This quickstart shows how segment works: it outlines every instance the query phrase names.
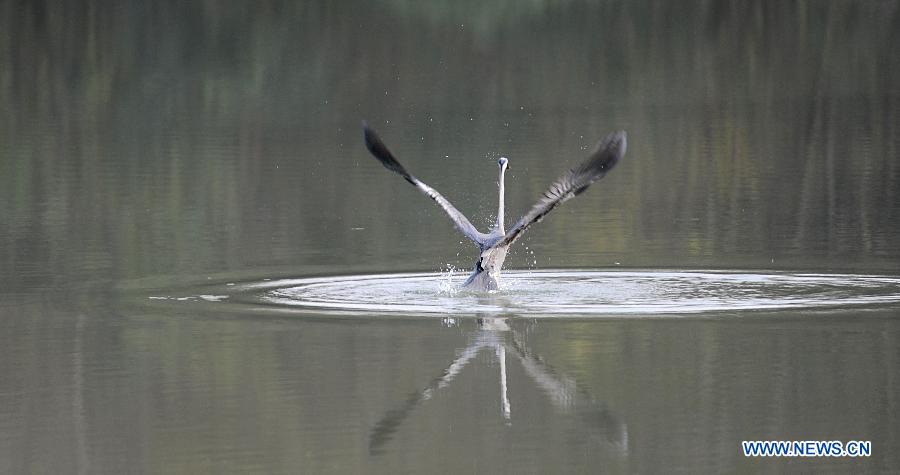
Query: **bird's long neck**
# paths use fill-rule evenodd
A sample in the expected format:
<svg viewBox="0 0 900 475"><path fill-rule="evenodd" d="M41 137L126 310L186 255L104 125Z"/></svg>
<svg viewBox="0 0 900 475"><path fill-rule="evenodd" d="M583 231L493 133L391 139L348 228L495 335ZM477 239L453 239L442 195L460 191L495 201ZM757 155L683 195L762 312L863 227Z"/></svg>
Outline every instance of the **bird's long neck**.
<svg viewBox="0 0 900 475"><path fill-rule="evenodd" d="M498 184L499 199L497 215L496 228L499 232L503 233L505 232L504 221L504 198L505 190L504 186L506 166L501 166L500 168Z"/></svg>

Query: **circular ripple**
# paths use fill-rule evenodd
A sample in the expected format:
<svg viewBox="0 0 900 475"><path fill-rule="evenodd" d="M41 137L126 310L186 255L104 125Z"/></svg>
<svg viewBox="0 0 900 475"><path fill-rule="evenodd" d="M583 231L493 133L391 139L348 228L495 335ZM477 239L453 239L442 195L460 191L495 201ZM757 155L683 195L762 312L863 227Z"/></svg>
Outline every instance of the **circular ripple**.
<svg viewBox="0 0 900 475"><path fill-rule="evenodd" d="M504 271L501 290L493 293L468 292L459 288L465 277L431 273L362 275L277 280L233 286L226 291L241 300L292 310L348 314L482 315L513 314L533 316L593 316L687 314L709 312L792 309L818 309L857 306L881 306L900 303L900 277L844 274L764 273L673 271L602 271L561 270L557 271Z"/></svg>

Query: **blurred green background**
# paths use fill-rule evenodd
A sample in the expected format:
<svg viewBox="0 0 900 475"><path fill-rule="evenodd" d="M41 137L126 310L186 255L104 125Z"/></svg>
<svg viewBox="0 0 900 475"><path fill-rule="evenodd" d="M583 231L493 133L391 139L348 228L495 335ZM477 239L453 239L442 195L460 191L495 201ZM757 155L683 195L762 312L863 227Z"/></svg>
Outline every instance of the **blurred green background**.
<svg viewBox="0 0 900 475"><path fill-rule="evenodd" d="M0 285L5 291L72 282L94 282L99 287L133 277L319 264L329 266L361 264L383 269L433 270L447 263L468 267L473 259L439 210L373 161L361 145L360 121L367 118L413 172L447 196L478 225L485 228L493 212L496 156L511 157L507 219L512 221L529 207L546 185L611 129L627 129L630 137L628 156L609 178L529 232L526 245L535 250L538 266L636 266L896 269L900 261L898 127L898 11L896 2L492 2L257 2L235 5L219 2L89 2L67 4L5 1L0 10ZM525 267L527 256L512 256L510 266Z"/></svg>

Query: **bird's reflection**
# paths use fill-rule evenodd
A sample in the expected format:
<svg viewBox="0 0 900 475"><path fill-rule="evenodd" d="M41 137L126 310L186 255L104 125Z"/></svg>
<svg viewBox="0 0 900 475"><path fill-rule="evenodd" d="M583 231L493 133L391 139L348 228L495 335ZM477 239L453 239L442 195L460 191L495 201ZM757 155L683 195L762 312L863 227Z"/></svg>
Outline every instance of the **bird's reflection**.
<svg viewBox="0 0 900 475"><path fill-rule="evenodd" d="M517 361L532 380L549 398L553 406L571 416L576 424L586 425L587 431L596 442L615 453L624 454L628 452L628 437L626 424L602 403L597 401L589 393L578 386L574 380L558 373L538 356L529 351L524 339L524 331L512 329L509 318L492 316L478 318L478 328L469 339L469 344L457 352L457 356L441 373L422 389L410 395L399 407L389 410L374 426L369 437L370 454L377 455L392 438L412 411L424 401L429 400L435 392L448 386L461 371L483 350L491 350L499 361L500 396L500 416L508 425L514 420L514 408L511 404L507 385L507 360Z"/></svg>

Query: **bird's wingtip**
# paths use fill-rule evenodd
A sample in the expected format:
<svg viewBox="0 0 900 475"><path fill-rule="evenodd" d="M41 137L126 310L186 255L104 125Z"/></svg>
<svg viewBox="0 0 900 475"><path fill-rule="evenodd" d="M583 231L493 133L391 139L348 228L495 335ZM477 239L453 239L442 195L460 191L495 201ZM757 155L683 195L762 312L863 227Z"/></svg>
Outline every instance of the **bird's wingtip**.
<svg viewBox="0 0 900 475"><path fill-rule="evenodd" d="M371 148L381 141L378 136L369 126L367 121L363 120L361 125L363 130L364 140L368 148Z"/></svg>
<svg viewBox="0 0 900 475"><path fill-rule="evenodd" d="M625 130L619 130L616 134L618 135L617 136L621 142L622 151L624 154L624 152L627 147L627 134Z"/></svg>
<svg viewBox="0 0 900 475"><path fill-rule="evenodd" d="M620 155L624 155L627 144L627 135L625 130L619 130L610 133L597 143L595 150L598 152L604 150L618 150Z"/></svg>
<svg viewBox="0 0 900 475"><path fill-rule="evenodd" d="M605 139L601 141L602 147L604 148L612 146L619 150L619 155L624 155L625 151L627 148L627 134L625 130L619 130L609 134Z"/></svg>

